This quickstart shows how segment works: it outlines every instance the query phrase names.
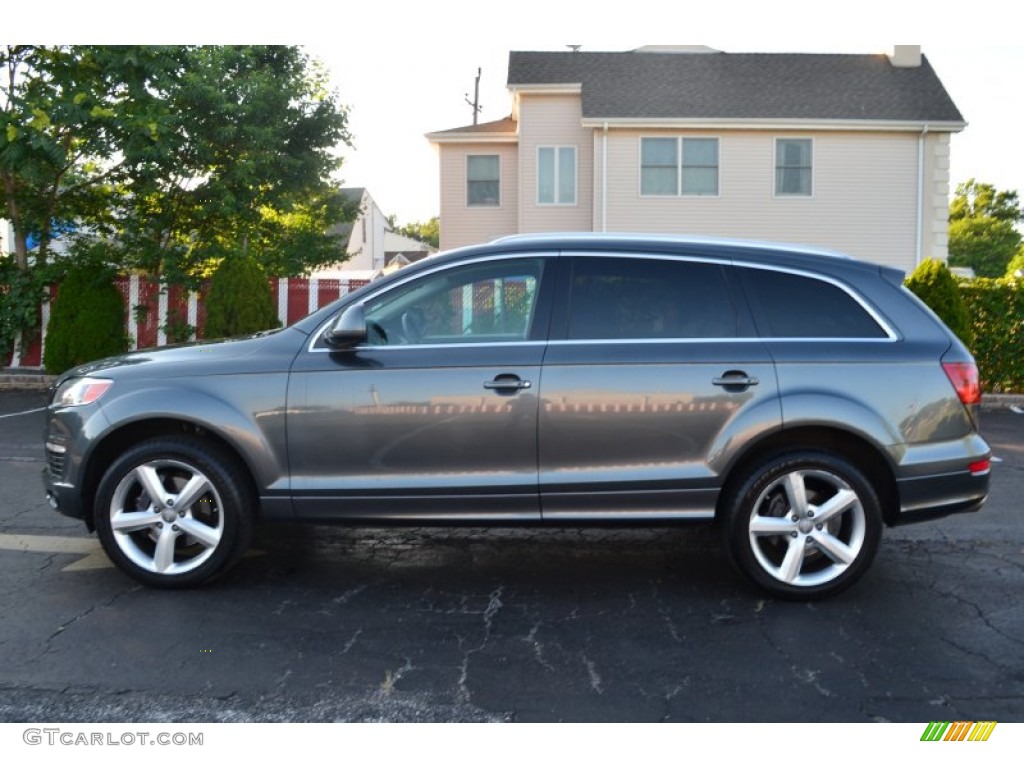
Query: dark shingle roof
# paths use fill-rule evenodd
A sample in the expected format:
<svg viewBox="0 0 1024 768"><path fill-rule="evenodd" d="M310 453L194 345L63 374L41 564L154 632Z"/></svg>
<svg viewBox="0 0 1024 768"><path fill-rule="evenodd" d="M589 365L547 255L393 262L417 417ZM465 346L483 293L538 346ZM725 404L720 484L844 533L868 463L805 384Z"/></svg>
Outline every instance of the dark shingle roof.
<svg viewBox="0 0 1024 768"><path fill-rule="evenodd" d="M924 56L920 67L894 68L886 55L818 54L583 52L510 52L508 83L509 87L547 84L582 84L583 117L596 119L633 118L874 120L963 122L962 116Z"/></svg>

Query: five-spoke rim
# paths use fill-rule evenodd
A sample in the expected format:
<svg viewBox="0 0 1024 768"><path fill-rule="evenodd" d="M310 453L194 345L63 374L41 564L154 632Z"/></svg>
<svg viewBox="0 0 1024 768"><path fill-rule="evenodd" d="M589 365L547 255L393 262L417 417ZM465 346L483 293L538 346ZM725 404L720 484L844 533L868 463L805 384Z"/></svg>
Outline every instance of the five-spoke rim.
<svg viewBox="0 0 1024 768"><path fill-rule="evenodd" d="M190 572L210 558L220 542L224 531L223 505L219 493L207 476L195 467L181 461L162 459L141 464L128 472L115 489L109 511L113 538L122 553L136 565L155 574L172 575Z"/></svg>
<svg viewBox="0 0 1024 768"><path fill-rule="evenodd" d="M770 483L760 494L752 509L748 527L749 541L754 557L767 574L779 581L795 587L810 587L823 585L835 580L856 560L864 544L866 532L866 516L860 498L847 482L833 473L820 469L802 469L787 473Z"/></svg>

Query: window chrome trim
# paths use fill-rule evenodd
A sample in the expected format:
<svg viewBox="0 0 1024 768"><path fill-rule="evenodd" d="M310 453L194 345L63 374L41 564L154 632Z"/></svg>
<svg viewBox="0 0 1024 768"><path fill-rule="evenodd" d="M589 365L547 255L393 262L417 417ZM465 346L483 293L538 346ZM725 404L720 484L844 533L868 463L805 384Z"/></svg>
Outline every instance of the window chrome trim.
<svg viewBox="0 0 1024 768"><path fill-rule="evenodd" d="M770 337L676 338L572 339L496 342L474 342L422 345L358 345L351 350L448 348L550 344L622 344L766 342L776 343L793 342L894 343L901 338L894 328L856 291L843 282L829 275L797 268L757 263L720 256L703 256L696 254L678 254L637 251L624 252L618 251L593 252L588 249L576 249L551 251L551 250L483 255L473 259L452 264L440 264L382 288L364 297L363 304L385 292L414 280L446 269L503 260L587 257L592 258L637 258L679 261L764 270L799 276L827 283L841 290L857 303L876 323L886 336L878 338L856 337ZM311 352L336 352L329 347L316 347L327 328L338 316L335 312L312 335L307 350Z"/></svg>
<svg viewBox="0 0 1024 768"><path fill-rule="evenodd" d="M638 252L605 252L595 253L585 250L561 251L562 257L613 258L639 258L681 261L764 270L794 275L827 283L841 290L857 303L876 323L885 332L885 338L849 337L751 337L742 340L771 341L830 341L891 342L898 341L901 337L860 294L843 282L829 275L797 268L751 262L719 256L703 256L692 254L677 254ZM707 339L711 341L741 340L734 337L723 339ZM684 338L680 341L699 341L700 339ZM614 340L594 339L590 341L612 341ZM642 342L644 339L621 341ZM665 339L657 339L653 341L665 341Z"/></svg>
<svg viewBox="0 0 1024 768"><path fill-rule="evenodd" d="M386 292L404 285L414 280L428 276L444 270L496 261L540 259L546 260L559 257L557 251L546 250L515 253L486 254L472 259L450 263L437 264L430 268L396 281L364 296L360 303L365 304ZM546 341L523 340L506 342L487 342L477 343L471 342L431 345L358 345L349 350L416 348L445 348L470 346L501 345L546 344ZM332 353L339 351L326 346L320 349L316 347L329 326L339 316L337 312L329 316L310 336L310 341L307 347L307 352L327 352Z"/></svg>

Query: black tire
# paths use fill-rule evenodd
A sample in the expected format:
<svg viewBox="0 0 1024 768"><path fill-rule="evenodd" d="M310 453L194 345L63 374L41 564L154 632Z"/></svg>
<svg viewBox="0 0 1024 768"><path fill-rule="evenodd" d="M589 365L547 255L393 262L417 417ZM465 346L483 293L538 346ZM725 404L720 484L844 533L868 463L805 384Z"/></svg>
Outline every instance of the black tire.
<svg viewBox="0 0 1024 768"><path fill-rule="evenodd" d="M207 582L231 567L245 552L251 539L255 504L250 484L238 462L218 449L190 436L168 436L145 441L126 451L109 467L98 487L94 512L96 531L107 555L121 570L146 585L161 588L188 588Z"/></svg>
<svg viewBox="0 0 1024 768"><path fill-rule="evenodd" d="M814 600L830 597L850 587L865 573L878 551L883 525L880 501L871 483L859 469L843 458L824 452L802 451L775 456L755 466L723 502L725 544L735 566L758 586L776 597L795 600Z"/></svg>

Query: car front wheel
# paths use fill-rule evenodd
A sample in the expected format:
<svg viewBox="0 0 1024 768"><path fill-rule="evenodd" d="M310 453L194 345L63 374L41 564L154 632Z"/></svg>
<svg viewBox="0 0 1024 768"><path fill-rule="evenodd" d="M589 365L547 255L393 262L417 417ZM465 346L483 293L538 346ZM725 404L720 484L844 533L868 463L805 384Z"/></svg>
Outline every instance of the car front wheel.
<svg viewBox="0 0 1024 768"><path fill-rule="evenodd" d="M782 598L811 600L831 596L853 585L869 567L878 549L883 525L878 495L865 475L847 460L824 452L798 452L775 457L758 465L726 500L726 543L732 560L745 575L771 594Z"/></svg>
<svg viewBox="0 0 1024 768"><path fill-rule="evenodd" d="M220 451L192 437L163 437L144 442L126 451L113 463L100 482L96 496L95 523L99 538L110 559L127 574L150 586L172 588L196 586L222 573L244 554L251 535L254 506L251 492L237 464Z"/></svg>

